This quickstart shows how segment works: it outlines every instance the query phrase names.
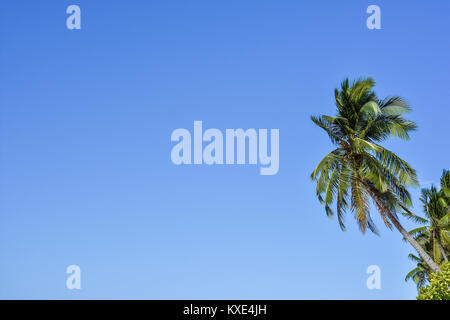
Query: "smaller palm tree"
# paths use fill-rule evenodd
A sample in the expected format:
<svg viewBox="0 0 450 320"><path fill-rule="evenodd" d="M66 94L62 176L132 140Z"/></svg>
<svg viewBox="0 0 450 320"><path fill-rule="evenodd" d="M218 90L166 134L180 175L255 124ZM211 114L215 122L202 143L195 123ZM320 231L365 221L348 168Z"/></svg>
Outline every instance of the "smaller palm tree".
<svg viewBox="0 0 450 320"><path fill-rule="evenodd" d="M428 225L411 230L409 234L417 238L421 238L426 239L426 244L429 248L434 261L439 264L443 261L447 262L450 254L450 177L450 173L448 170L444 170L440 182L440 191L433 184L430 189L426 188L422 189L420 200L422 202L424 211L427 218L420 221Z"/></svg>
<svg viewBox="0 0 450 320"><path fill-rule="evenodd" d="M426 286L429 280L430 270L428 266L423 260L423 259L413 254L409 254L408 258L416 263L416 267L407 274L405 278L405 282L411 280L415 282L418 292L421 288Z"/></svg>
<svg viewBox="0 0 450 320"><path fill-rule="evenodd" d="M427 225L410 230L409 233L433 259L435 263L439 265L443 262L448 262L450 255L450 176L450 171L444 170L441 178L439 191L433 184L430 188L422 189L420 199L423 205L423 209L426 215L427 219L417 217L415 220ZM427 284L431 271L429 267L422 258L410 254L409 258L416 263L416 267L407 274L405 281L412 280L415 282L418 288L423 287Z"/></svg>
<svg viewBox="0 0 450 320"><path fill-rule="evenodd" d="M416 284L418 291L423 287L424 287L428 284L431 272L430 268L420 256L419 257L413 254L409 254L408 257L410 260L416 263L416 267L413 269L406 275L405 280L406 282L412 280ZM427 231L415 233L411 231L410 232L413 237L420 245L427 254L431 255L430 248L429 235ZM423 221L427 221L424 218ZM407 239L402 239L405 241Z"/></svg>

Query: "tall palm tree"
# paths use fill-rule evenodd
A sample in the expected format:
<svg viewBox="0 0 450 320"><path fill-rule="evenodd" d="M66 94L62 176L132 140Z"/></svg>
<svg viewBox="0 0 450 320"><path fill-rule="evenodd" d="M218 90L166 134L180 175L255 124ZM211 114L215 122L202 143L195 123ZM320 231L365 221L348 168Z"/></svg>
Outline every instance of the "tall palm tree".
<svg viewBox="0 0 450 320"><path fill-rule="evenodd" d="M343 220L345 213L349 210L353 212L360 229L364 234L367 228L373 232L379 234L377 228L371 219L369 201L372 199L386 226L392 228L393 224L410 243L433 271L438 271L439 267L407 231L400 224L397 213L401 213L412 219L418 218L406 208L411 205L411 196L405 187L418 185L415 170L405 161L391 151L378 144L393 136L403 139L409 139L409 132L418 128L414 122L407 120L402 115L411 110L405 100L399 97L379 99L372 89L375 85L375 81L371 77L354 81L350 86L348 78L343 82L340 89L335 89L335 100L338 114L334 117L323 115L318 117L312 116L312 121L326 132L336 148L323 158L312 173L310 177L318 183L316 191L320 202L324 204L327 215L332 216L331 204L336 200L337 217L341 228L346 229Z"/></svg>

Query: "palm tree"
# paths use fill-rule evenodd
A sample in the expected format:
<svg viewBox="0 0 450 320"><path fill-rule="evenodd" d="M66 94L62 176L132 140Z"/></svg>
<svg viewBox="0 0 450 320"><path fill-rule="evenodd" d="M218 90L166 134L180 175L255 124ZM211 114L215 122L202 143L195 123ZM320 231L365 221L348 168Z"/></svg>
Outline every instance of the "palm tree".
<svg viewBox="0 0 450 320"><path fill-rule="evenodd" d="M436 264L440 265L442 261L447 262L450 255L450 177L450 172L444 169L440 182L440 191L433 185L429 188L422 189L422 194L420 198L423 205L423 209L428 219L421 219L426 226L413 229L409 233L422 247L426 252L432 256ZM418 289L425 286L428 282L430 274L430 269L422 259L410 253L409 258L416 263L416 267L407 274L405 281L412 280L416 283Z"/></svg>
<svg viewBox="0 0 450 320"><path fill-rule="evenodd" d="M429 277L430 273L428 265L424 263L423 259L412 254L409 254L409 259L417 263L416 267L413 269L406 275L405 280L406 281L413 280L416 284L418 292L420 290L419 289L426 286L429 280Z"/></svg>
<svg viewBox="0 0 450 320"><path fill-rule="evenodd" d="M416 267L409 272L405 277L405 281L413 280L416 284L418 290L421 288L426 286L429 281L430 277L431 271L430 267L426 264L422 258L417 256L413 254L409 254L408 257L411 260L416 263ZM429 235L428 231L420 232L418 233L410 231L410 233L426 252L426 253L430 255L430 246ZM405 237L403 240L406 241Z"/></svg>
<svg viewBox="0 0 450 320"><path fill-rule="evenodd" d="M334 117L323 115L317 117L311 116L312 121L326 132L336 148L323 158L312 173L311 178L317 182L316 192L320 202L324 204L327 215L332 216L334 213L330 205L336 200L337 217L341 228L345 230L344 215L347 211L353 212L360 229L364 234L367 228L378 235L378 230L370 216L370 199L372 199L386 226L392 228L393 224L410 243L433 271L438 271L439 267L407 231L400 224L397 213L401 213L412 219L418 218L406 208L411 205L411 196L405 187L418 185L416 172L409 164L394 153L378 144L393 136L403 139L409 139L409 132L417 128L415 123L405 119L402 115L411 110L405 100L399 97L393 97L380 100L372 90L376 82L370 78L354 81L350 86L348 78L343 82L340 89L335 89L335 100L338 114Z"/></svg>
<svg viewBox="0 0 450 320"><path fill-rule="evenodd" d="M420 199L423 205L423 209L426 215L427 219L422 219L423 223L427 224L427 226L417 228L410 231L409 234L416 238L424 238L436 264L440 264L442 260L448 263L448 257L450 253L450 172L444 169L440 183L440 188L439 192L433 184L430 189L426 188L422 189Z"/></svg>

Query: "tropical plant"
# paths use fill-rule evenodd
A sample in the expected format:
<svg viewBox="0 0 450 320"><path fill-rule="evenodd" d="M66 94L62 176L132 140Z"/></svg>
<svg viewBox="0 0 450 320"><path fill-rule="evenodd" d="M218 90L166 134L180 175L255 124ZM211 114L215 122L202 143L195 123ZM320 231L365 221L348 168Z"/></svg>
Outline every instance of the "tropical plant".
<svg viewBox="0 0 450 320"><path fill-rule="evenodd" d="M414 281L416 285L418 290L421 288L426 286L429 280L430 272L430 270L428 266L423 260L423 259L413 254L409 254L409 256L408 256L412 261L416 262L416 267L409 272L405 277L405 281L409 281L410 280Z"/></svg>
<svg viewBox="0 0 450 320"><path fill-rule="evenodd" d="M336 148L321 160L311 175L312 179L317 182L316 192L319 200L324 206L328 216L334 215L331 205L336 201L337 218L342 229L345 230L344 216L347 211L353 212L361 232L365 233L367 228L378 235L378 230L370 216L370 199L372 199L386 226L390 229L394 225L411 244L433 271L438 271L439 267L408 232L400 224L397 213L403 214L409 218L419 219L406 208L411 205L411 198L406 186L414 186L418 185L416 172L408 163L393 152L378 144L392 137L409 139L409 133L417 128L415 123L406 119L402 116L411 110L408 104L402 97L394 97L379 99L373 90L375 82L371 77L354 81L350 86L348 78L342 82L340 90L335 88L335 102L338 114L334 117L323 115L317 117L311 116L312 121L326 132Z"/></svg>
<svg viewBox="0 0 450 320"><path fill-rule="evenodd" d="M450 300L450 262L446 262L442 264L442 271L437 272L430 275L430 285L425 288L421 288L419 293L418 300Z"/></svg>
<svg viewBox="0 0 450 320"><path fill-rule="evenodd" d="M424 250L432 256L436 264L441 264L441 262L448 262L450 254L450 199L449 195L450 185L450 171L444 170L441 177L440 190L438 191L436 187L432 185L431 188L426 188L422 189L421 195L420 199L423 205L423 209L428 219L419 219L427 226L418 227L408 232L421 245ZM422 259L410 254L409 258L417 263L416 267L408 273L404 281L413 280L419 288L426 285L430 276L430 270Z"/></svg>
<svg viewBox="0 0 450 320"><path fill-rule="evenodd" d="M443 260L448 263L448 256L450 252L450 172L444 169L440 183L440 191L433 185L428 189L426 188L422 189L420 199L423 205L423 209L428 219L425 220L428 226L417 228L408 232L412 235L424 233L428 234L428 239L433 255L434 260L438 265Z"/></svg>

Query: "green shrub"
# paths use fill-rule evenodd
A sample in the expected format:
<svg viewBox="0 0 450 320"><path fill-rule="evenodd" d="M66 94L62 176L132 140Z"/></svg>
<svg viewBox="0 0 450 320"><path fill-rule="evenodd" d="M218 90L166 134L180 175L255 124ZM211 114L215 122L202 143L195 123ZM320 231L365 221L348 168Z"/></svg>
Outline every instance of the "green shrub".
<svg viewBox="0 0 450 320"><path fill-rule="evenodd" d="M441 265L441 271L436 273L432 273L430 276L430 285L425 288L421 288L419 293L418 300L450 300L450 262L446 262Z"/></svg>

